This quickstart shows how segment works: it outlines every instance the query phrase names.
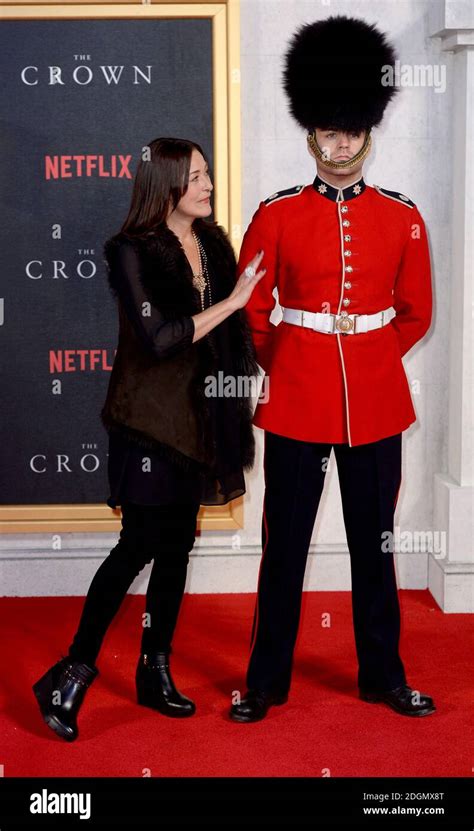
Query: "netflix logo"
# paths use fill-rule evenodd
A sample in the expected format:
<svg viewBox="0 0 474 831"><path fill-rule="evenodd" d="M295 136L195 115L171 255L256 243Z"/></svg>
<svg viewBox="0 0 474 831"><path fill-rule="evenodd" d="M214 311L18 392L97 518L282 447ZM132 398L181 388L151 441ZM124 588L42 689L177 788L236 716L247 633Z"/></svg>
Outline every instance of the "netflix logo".
<svg viewBox="0 0 474 831"><path fill-rule="evenodd" d="M107 349L67 349L65 350L50 350L49 355L49 371L53 374L73 372L96 371L111 371L113 367L113 360L109 363ZM116 353L114 349L114 358Z"/></svg>
<svg viewBox="0 0 474 831"><path fill-rule="evenodd" d="M132 156L112 155L108 158L102 155L88 155L65 155L45 156L45 179L82 178L80 177L124 178L131 179L132 175L129 168Z"/></svg>

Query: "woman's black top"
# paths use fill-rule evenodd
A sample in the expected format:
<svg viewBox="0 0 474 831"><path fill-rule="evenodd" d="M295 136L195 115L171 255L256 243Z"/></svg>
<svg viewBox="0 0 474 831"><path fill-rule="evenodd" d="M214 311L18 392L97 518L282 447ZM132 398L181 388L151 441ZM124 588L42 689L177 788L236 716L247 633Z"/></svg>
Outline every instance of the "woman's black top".
<svg viewBox="0 0 474 831"><path fill-rule="evenodd" d="M239 417L236 398L232 397L210 397L216 444L216 462L212 469L195 463L190 472L167 459L157 451L145 448L113 431L109 433L108 475L110 494L107 503L113 509L127 501L144 505L160 505L195 502L205 505L222 505L245 493L245 482L241 462ZM149 302L136 270L132 271L126 267L125 257L120 251L117 260L118 291L125 310L138 333L159 336L161 345L164 338L170 346L188 347L192 340L195 328L192 317L182 317L172 322L165 321L158 308L150 304L148 317L142 314L143 304ZM220 324L205 337L213 337L218 357L219 368L225 376L234 374L227 327ZM217 275L213 273L212 263L208 260L208 275L213 303L220 299ZM204 306L209 307L209 289L205 289Z"/></svg>

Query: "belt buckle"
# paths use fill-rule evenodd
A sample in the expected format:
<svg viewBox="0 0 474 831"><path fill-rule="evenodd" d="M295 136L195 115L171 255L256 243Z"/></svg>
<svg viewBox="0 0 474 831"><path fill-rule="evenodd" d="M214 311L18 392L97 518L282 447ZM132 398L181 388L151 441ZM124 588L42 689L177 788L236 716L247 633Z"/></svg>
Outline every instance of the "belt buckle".
<svg viewBox="0 0 474 831"><path fill-rule="evenodd" d="M338 331L343 333L347 333L354 329L354 321L349 317L345 315L340 315L335 322L335 326Z"/></svg>

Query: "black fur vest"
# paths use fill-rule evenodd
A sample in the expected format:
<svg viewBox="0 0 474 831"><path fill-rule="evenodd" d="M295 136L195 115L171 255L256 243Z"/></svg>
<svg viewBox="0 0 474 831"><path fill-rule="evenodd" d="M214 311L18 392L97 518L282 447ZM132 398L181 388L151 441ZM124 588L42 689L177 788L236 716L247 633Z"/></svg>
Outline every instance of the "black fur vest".
<svg viewBox="0 0 474 831"><path fill-rule="evenodd" d="M155 305L166 319L195 315L201 311L199 294L192 284L192 270L178 237L164 224L144 238L129 237L119 233L105 242L104 250L108 282L119 308L119 341L101 419L107 431L113 430L143 447L152 449L186 468L197 466L213 467L216 448L210 399L204 394L206 377L217 374L220 367L219 354L212 332L173 356L157 359L137 335L127 315L116 284L113 265L116 248L125 240L132 243L140 257L140 280L151 303ZM193 225L205 248L213 287L213 304L231 294L236 280L236 257L224 229L213 222L198 218ZM244 310L238 310L220 324L229 340L232 367L226 367L236 376L256 377L259 372L254 349ZM240 439L242 469L249 470L254 463L255 447L252 425L252 402L249 396L241 395L235 398L235 412Z"/></svg>

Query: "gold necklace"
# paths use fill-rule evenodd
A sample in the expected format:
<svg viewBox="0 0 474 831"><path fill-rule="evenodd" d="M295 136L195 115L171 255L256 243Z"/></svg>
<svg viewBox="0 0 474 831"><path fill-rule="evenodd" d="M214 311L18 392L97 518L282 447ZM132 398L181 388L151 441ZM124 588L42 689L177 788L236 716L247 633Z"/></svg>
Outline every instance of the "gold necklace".
<svg viewBox="0 0 474 831"><path fill-rule="evenodd" d="M206 287L208 287L210 305L212 304L210 282L206 278L206 274L208 277L207 263L207 259L205 251L199 238L196 234L192 228L191 232L197 249L199 261L199 274L193 274L193 285L200 292L201 306L202 310L204 310L204 295Z"/></svg>

